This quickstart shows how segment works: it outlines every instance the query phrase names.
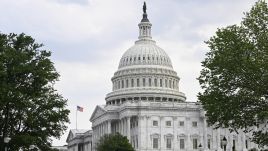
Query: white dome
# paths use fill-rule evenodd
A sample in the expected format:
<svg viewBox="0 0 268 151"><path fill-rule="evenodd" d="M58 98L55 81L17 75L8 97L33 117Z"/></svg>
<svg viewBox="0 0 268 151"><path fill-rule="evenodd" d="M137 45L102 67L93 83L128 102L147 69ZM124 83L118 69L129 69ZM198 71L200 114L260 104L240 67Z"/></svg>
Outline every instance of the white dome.
<svg viewBox="0 0 268 151"><path fill-rule="evenodd" d="M114 74L112 78L113 86L112 92L106 95L106 104L109 105L121 104L128 100L128 101L143 100L143 101L184 102L186 99L185 94L179 91L179 81L180 79L177 74L173 69L172 65L171 60L165 51L161 48L157 46L151 35L151 27L152 25L149 21L145 12L143 18L139 24L139 35L138 39L133 46L128 49L123 55L120 60L118 70Z"/></svg>
<svg viewBox="0 0 268 151"><path fill-rule="evenodd" d="M119 69L124 67L136 65L158 65L167 67L172 68L172 64L170 59L169 57L164 50L156 45L154 41L150 40L140 40L136 41L135 45L128 49L123 55L120 60L119 67Z"/></svg>

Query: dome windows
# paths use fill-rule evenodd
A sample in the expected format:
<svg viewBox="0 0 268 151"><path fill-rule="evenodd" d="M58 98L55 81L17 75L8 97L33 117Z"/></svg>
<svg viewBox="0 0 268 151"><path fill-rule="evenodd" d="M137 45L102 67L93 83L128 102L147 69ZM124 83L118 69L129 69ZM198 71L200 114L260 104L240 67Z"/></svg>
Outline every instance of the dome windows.
<svg viewBox="0 0 268 151"><path fill-rule="evenodd" d="M128 82L128 78L126 81L126 88L128 88L129 83Z"/></svg>
<svg viewBox="0 0 268 151"><path fill-rule="evenodd" d="M157 79L155 77L154 82L154 86L157 87Z"/></svg>
<svg viewBox="0 0 268 151"><path fill-rule="evenodd" d="M130 89L139 87L146 88L146 89L150 88L154 89L155 88L169 90L179 90L178 86L179 80L176 75L177 73L172 70L161 68L133 68L131 69L118 71L114 74L114 78L112 78L113 86L113 91L115 91L119 89L126 89L130 90ZM134 56L132 57L132 60L134 60ZM146 60L147 58L149 56L146 56ZM150 58L152 61L152 56ZM126 57L125 60L127 60L128 59ZM138 56L136 56L137 60ZM130 59L131 58L128 58L129 61Z"/></svg>
<svg viewBox="0 0 268 151"><path fill-rule="evenodd" d="M131 87L134 87L134 79L131 79Z"/></svg>
<svg viewBox="0 0 268 151"><path fill-rule="evenodd" d="M143 87L145 87L146 83L146 79L144 77L143 79Z"/></svg>

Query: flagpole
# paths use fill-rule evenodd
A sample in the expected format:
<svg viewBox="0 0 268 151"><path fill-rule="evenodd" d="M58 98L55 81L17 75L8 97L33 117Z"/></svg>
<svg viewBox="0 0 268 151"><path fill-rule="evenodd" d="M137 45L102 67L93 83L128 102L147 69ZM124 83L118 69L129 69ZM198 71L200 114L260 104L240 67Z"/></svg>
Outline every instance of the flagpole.
<svg viewBox="0 0 268 151"><path fill-rule="evenodd" d="M76 131L77 129L77 112L78 112L76 108Z"/></svg>

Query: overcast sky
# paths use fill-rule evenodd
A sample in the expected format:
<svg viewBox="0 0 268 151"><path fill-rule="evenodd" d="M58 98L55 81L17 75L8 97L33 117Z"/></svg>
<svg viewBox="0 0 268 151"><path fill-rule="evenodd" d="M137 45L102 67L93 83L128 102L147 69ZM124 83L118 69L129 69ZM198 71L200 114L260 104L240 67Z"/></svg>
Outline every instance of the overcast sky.
<svg viewBox="0 0 268 151"><path fill-rule="evenodd" d="M76 105L84 107L84 112L78 112L78 129L91 129L91 124L89 119L97 104L105 104L105 95L112 90L111 78L118 67L119 61L124 52L133 45L138 36L138 24L142 17L143 0L0 0L0 32L5 33L19 33L23 32L35 38L38 43L43 43L46 49L52 51L52 60L61 76L60 80L56 85L57 90L68 100L68 107L71 111L69 128L60 140L54 140L53 145L64 145L66 140L68 131L75 128L75 121ZM201 61L203 60L208 49L204 42L214 35L215 31L219 28L234 24L239 24L243 16L243 12L249 11L255 0L156 0L147 0L147 11L149 20L153 24L152 29L152 35L158 46L164 49L170 57L173 64L173 68L181 79L180 84L180 90L186 94L187 101L198 101L196 96L200 89L197 78L201 69Z"/></svg>

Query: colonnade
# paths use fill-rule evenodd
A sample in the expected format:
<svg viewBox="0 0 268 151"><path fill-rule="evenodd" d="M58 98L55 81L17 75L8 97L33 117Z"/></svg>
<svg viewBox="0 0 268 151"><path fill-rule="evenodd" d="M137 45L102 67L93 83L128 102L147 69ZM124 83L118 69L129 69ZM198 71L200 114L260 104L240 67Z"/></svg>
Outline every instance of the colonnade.
<svg viewBox="0 0 268 151"><path fill-rule="evenodd" d="M113 133L113 134L117 132L121 134L122 135L127 136L128 139L130 139L130 117L125 117L118 120L108 120L101 123L92 127L93 131L93 135L95 142L99 140L100 138L106 134L110 134Z"/></svg>

